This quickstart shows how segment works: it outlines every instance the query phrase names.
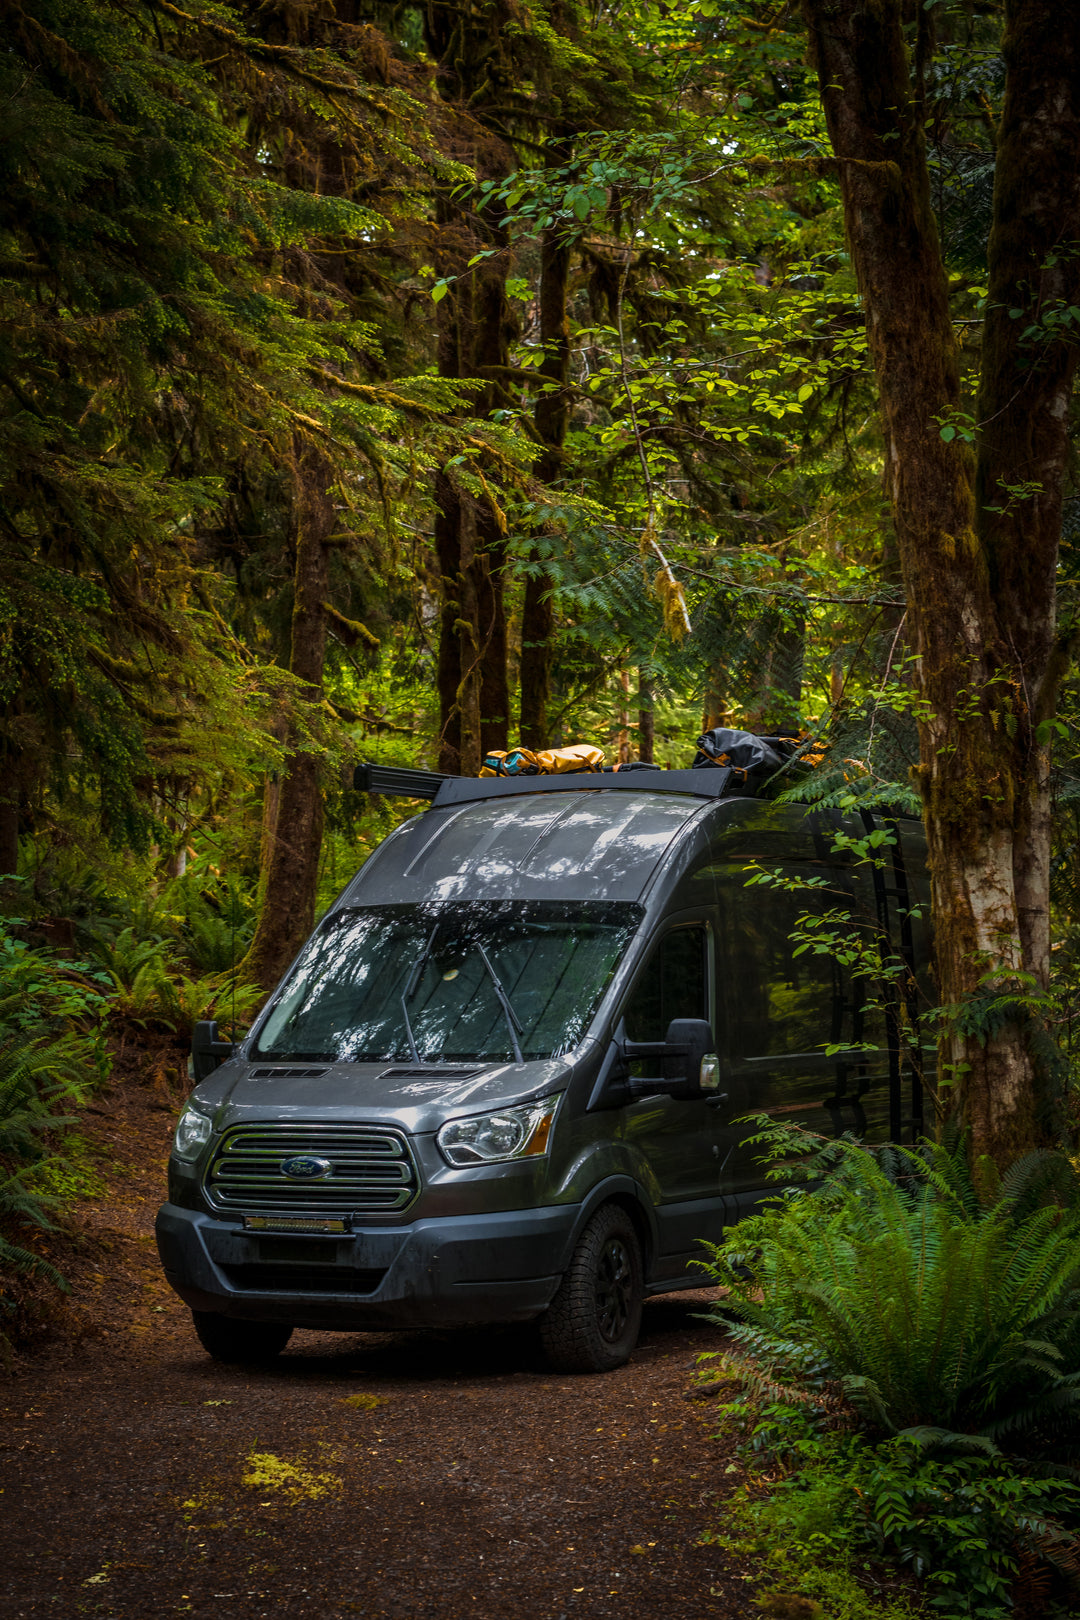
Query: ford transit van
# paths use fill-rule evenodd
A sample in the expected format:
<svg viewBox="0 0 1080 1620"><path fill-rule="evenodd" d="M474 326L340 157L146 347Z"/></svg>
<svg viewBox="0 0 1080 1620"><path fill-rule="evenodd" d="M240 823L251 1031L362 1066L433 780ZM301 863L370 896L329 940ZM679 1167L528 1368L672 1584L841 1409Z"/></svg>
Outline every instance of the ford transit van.
<svg viewBox="0 0 1080 1620"><path fill-rule="evenodd" d="M843 915L903 960L912 996L927 960L925 850L917 821L815 812L739 795L732 771L718 769L479 780L387 771L364 778L373 787L434 792L432 806L404 823L377 848L320 923L245 1039L234 1048L200 1025L194 1055L197 1083L178 1125L156 1237L165 1270L211 1356L255 1360L280 1352L294 1327L356 1331L538 1318L546 1352L556 1368L597 1372L622 1364L634 1348L645 1296L702 1285L694 1259L768 1192L742 1122L750 1113L794 1121L822 1134L908 1141L922 1131L920 1084L882 999L832 951L799 950L790 936L800 915ZM881 867L836 851L838 830L859 837L887 830ZM747 887L749 872L764 869L779 879Z"/></svg>

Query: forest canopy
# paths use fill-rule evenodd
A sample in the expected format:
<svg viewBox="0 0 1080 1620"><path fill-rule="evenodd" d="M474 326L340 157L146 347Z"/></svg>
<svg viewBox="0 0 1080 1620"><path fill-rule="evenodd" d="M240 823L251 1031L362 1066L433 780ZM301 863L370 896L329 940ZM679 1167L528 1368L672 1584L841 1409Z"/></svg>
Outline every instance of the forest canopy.
<svg viewBox="0 0 1080 1620"><path fill-rule="evenodd" d="M478 0L426 4L15 0L1 13L0 186L0 863L28 880L37 912L116 932L135 897L186 882L216 914L241 904L246 978L270 985L339 884L400 812L352 792L358 758L475 773L488 749L591 741L618 757L688 765L700 730L721 724L799 736L819 765L795 792L817 802L926 808L944 942L942 1002L969 1010L942 1047L990 1150L1003 1153L1059 1131L1062 1081L1044 1040L1071 1031L1072 911L1077 885L1072 669L1077 503L1071 456L1080 211L1064 151L1077 132L1073 106L1058 95L1060 146L1030 140L1076 42L1045 43L1053 8L1024 3L581 3ZM1053 443L1024 438L1052 384L1060 404ZM976 896L1004 883L1008 896L984 918ZM1048 181L1033 202L1024 150ZM957 863L973 876L963 892L942 882ZM1059 984L1050 987L1051 891ZM1022 1091L1000 1115L987 1098Z"/></svg>

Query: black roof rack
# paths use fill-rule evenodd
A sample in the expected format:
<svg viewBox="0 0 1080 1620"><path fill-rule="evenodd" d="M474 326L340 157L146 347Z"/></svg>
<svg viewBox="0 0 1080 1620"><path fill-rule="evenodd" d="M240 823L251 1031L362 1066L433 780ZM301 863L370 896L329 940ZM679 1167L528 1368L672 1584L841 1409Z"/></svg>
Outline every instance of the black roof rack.
<svg viewBox="0 0 1080 1620"><path fill-rule="evenodd" d="M360 791L433 800L435 807L526 793L612 790L687 794L706 799L720 798L735 790L753 796L753 787L743 786L738 774L727 767L702 767L690 769L616 772L575 772L553 775L476 778L365 763L356 766L353 785Z"/></svg>

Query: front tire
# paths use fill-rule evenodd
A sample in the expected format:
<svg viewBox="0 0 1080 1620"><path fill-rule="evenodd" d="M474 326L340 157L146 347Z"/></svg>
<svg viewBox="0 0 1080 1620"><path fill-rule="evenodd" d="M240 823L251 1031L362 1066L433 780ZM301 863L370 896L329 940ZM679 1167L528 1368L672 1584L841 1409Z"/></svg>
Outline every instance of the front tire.
<svg viewBox="0 0 1080 1620"><path fill-rule="evenodd" d="M233 1319L218 1313L192 1310L192 1316L196 1333L203 1347L213 1359L224 1363L251 1364L270 1361L284 1349L293 1331L291 1327L283 1324Z"/></svg>
<svg viewBox="0 0 1080 1620"><path fill-rule="evenodd" d="M555 1297L540 1322L541 1339L548 1361L555 1371L596 1373L610 1371L626 1363L636 1344L641 1321L644 1290L642 1248L631 1217L616 1204L603 1206L587 1223Z"/></svg>

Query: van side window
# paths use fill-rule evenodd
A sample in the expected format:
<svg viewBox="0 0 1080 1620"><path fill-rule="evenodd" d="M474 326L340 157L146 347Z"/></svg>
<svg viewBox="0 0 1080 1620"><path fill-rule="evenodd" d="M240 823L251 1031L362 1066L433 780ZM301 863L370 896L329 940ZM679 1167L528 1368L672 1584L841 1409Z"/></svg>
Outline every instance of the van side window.
<svg viewBox="0 0 1080 1620"><path fill-rule="evenodd" d="M624 1013L627 1035L633 1041L662 1041L672 1018L709 1019L708 972L708 943L706 926L696 924L674 929L663 938L649 957Z"/></svg>
<svg viewBox="0 0 1080 1620"><path fill-rule="evenodd" d="M791 894L762 888L752 891L753 899L733 892L721 910L719 947L721 1023L734 1041L733 1056L759 1059L765 1056L823 1053L824 1043L851 1039L851 1003L846 971L834 952L798 951L791 934L802 916L843 904L843 896L830 893L824 902L812 891Z"/></svg>
<svg viewBox="0 0 1080 1620"><path fill-rule="evenodd" d="M879 985L854 976L835 950L799 949L792 932L807 933L803 918L821 916L823 939L837 934L847 943L861 940L872 946L876 937L871 897L860 892L848 896L838 882L835 890L785 893L758 888L751 902L732 887L720 909L718 953L719 962L718 987L720 1027L727 1032L731 1057L759 1059L769 1056L824 1055L825 1043L886 1045ZM837 916L850 908L850 922Z"/></svg>

